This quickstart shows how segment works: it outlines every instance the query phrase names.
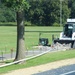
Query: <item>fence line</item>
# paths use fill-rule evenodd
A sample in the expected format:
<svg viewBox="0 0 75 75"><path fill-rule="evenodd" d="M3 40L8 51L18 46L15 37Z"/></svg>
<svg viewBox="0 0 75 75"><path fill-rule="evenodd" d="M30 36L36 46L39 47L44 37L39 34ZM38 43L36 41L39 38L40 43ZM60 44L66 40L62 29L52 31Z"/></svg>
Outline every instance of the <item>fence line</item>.
<svg viewBox="0 0 75 75"><path fill-rule="evenodd" d="M55 33L53 32L58 33L63 31L24 31L27 32L37 32L42 33L40 32L45 33Z"/></svg>

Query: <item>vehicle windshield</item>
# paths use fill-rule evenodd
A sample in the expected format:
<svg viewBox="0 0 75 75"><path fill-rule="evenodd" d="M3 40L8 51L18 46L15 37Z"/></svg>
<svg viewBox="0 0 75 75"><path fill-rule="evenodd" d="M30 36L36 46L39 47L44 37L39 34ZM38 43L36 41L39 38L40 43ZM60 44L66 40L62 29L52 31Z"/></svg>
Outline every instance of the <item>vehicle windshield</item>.
<svg viewBox="0 0 75 75"><path fill-rule="evenodd" d="M71 24L66 24L64 27L64 35L67 37L72 37L72 35L73 25Z"/></svg>

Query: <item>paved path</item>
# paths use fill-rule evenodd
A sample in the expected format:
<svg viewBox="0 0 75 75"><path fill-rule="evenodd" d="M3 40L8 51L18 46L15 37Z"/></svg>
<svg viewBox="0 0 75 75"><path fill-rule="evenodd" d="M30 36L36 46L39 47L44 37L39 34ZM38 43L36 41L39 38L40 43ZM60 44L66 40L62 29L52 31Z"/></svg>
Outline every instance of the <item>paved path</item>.
<svg viewBox="0 0 75 75"><path fill-rule="evenodd" d="M25 52L26 54L25 53L26 57L31 56L32 56L42 53L46 51L51 51L49 52L56 51L57 51L61 49L61 47L63 51L65 48L64 46L63 48L58 45L59 47L59 49L56 45L54 48L46 46L36 46L39 48L35 50L29 50ZM14 53L5 54L1 54L0 56L0 60L5 60L13 58L15 58L16 53L12 52Z"/></svg>
<svg viewBox="0 0 75 75"><path fill-rule="evenodd" d="M35 74L33 75L75 75L75 64L67 66L66 66L59 68L51 70L50 70L43 72Z"/></svg>
<svg viewBox="0 0 75 75"><path fill-rule="evenodd" d="M49 50L52 51L52 48L50 46L48 50L48 48L43 49L31 50L25 52L26 54L25 53L26 57L27 57L36 55L44 52ZM5 60L13 58L15 58L16 53L14 51L13 53L5 54L1 54L0 56L0 60Z"/></svg>

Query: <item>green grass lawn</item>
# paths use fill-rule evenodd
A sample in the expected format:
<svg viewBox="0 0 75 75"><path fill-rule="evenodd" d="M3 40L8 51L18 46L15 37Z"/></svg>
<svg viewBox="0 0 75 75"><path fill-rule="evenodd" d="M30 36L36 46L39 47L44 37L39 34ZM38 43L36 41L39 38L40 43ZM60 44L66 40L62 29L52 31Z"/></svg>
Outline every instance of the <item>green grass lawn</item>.
<svg viewBox="0 0 75 75"><path fill-rule="evenodd" d="M75 58L75 50L70 50L66 51L62 51L58 52L48 53L42 56L38 57L37 58L26 61L25 64L15 64L7 67L1 68L0 69L0 74L3 73L7 72L18 69L25 68L33 66L35 66L48 63L56 61L61 60L72 58Z"/></svg>
<svg viewBox="0 0 75 75"><path fill-rule="evenodd" d="M5 50L9 52L10 52L11 49L14 48L12 49L16 50L16 42L17 34L17 30L16 26L0 26L0 51L3 50L4 51ZM28 50L32 49L33 46L38 45L39 39L39 32L25 32L25 45ZM58 31L62 30L62 27L44 27L46 26L43 27L39 26L41 27L33 26L31 27L25 27L25 31ZM59 33L42 33L41 36L43 38L48 38L49 42L50 45L52 42L52 34L54 34L58 36L59 36Z"/></svg>
<svg viewBox="0 0 75 75"><path fill-rule="evenodd" d="M37 58L30 60L26 61L26 63L24 64L17 64L2 68L0 68L0 73L2 73L17 69L24 68L32 66L41 65L39 64L44 64L56 61L70 58L74 58L75 56L75 50L70 50L68 51L64 51L52 53L49 53ZM11 52L9 51L13 48L15 51L16 49L16 44L17 30L16 26L0 26L0 52L3 51ZM38 45L39 37L39 32L25 32L25 45L28 50L32 49L32 47ZM32 27L25 27L25 30L28 31L62 31L63 30L62 27L44 27L46 26L42 27L41 26L39 27L36 26ZM50 45L52 42L52 35L54 34L54 35L59 37L59 33L55 32L57 33L46 33L42 33L41 38L48 38L49 42Z"/></svg>

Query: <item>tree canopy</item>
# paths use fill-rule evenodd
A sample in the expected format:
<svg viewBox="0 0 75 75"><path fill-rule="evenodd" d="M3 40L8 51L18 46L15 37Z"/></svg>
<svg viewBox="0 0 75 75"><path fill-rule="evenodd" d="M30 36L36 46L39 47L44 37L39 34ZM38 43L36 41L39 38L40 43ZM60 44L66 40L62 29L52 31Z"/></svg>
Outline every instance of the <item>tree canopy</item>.
<svg viewBox="0 0 75 75"><path fill-rule="evenodd" d="M16 15L17 29L17 41L16 50L16 54L15 61L23 59L25 59L25 47L24 43L25 45L24 40L24 13L23 13L25 8L25 11L29 6L27 5L29 5L26 0L6 0L1 2L5 5L3 6L6 6L8 8L13 8L16 12L15 11Z"/></svg>
<svg viewBox="0 0 75 75"><path fill-rule="evenodd" d="M9 22L10 21L10 22L14 21L12 22L16 21L16 17L14 12L18 10L18 8L22 10L23 8L25 12L25 20L28 22L30 22L35 25L40 25L38 26L42 25L51 26L55 24L55 23L59 24L60 22L59 23L60 19L60 0L20 0L20 3L19 1L18 3L19 0L1 0L4 1L6 6L11 7L13 8L6 10L4 9L7 8L3 5L0 6L0 10L1 8L0 13L0 17L3 19L0 19L0 22ZM67 18L75 18L75 13L74 15L75 9L75 0L63 0L62 3L62 15L63 23L65 23ZM15 7L15 11L13 11L14 8L12 7ZM9 19L10 16L10 20ZM26 3L27 2L29 3Z"/></svg>

